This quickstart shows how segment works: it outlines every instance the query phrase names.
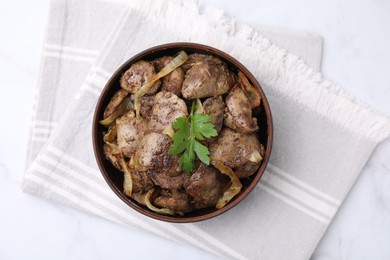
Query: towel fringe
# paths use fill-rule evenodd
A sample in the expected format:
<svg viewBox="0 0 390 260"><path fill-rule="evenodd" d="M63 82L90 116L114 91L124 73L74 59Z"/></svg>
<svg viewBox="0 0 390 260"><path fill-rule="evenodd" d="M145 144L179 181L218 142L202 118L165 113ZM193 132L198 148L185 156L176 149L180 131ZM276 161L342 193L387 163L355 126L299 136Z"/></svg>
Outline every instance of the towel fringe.
<svg viewBox="0 0 390 260"><path fill-rule="evenodd" d="M348 94L339 86L326 79L318 72L311 68L299 57L276 46L262 36L259 32L248 26L241 24L225 16L222 10L208 7L201 11L196 1L170 0L151 1L147 0L138 0L131 3L131 7L147 19L162 25L176 35L180 35L184 41L188 41L211 45L222 50L239 59L255 76L266 91L276 91L280 94L285 95L308 108L313 110L344 128L352 132L375 142L379 142L390 136L390 119ZM234 45L223 43L234 41ZM206 31L202 28L212 28Z"/></svg>

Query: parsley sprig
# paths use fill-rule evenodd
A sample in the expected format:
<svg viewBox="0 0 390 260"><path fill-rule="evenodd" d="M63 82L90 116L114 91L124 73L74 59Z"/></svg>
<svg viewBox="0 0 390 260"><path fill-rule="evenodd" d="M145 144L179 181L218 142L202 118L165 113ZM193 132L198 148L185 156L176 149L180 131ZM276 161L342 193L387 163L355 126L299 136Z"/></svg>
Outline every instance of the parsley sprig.
<svg viewBox="0 0 390 260"><path fill-rule="evenodd" d="M179 162L181 169L190 174L195 168L195 155L205 164L210 165L210 153L207 147L198 141L202 141L206 138L214 137L218 135L214 125L211 122L211 116L204 114L194 114L194 108L197 100L193 100L192 102L190 115L186 118L182 117L176 119L172 126L176 131L172 137L173 141L173 146L169 152L172 155L177 155L182 153Z"/></svg>

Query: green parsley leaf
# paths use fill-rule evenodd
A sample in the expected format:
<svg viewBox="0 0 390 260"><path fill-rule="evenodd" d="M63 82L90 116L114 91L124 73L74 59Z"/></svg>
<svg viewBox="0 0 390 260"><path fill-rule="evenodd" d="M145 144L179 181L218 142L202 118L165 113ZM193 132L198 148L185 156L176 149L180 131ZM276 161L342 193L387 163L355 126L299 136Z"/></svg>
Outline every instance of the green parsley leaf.
<svg viewBox="0 0 390 260"><path fill-rule="evenodd" d="M210 153L207 147L195 140L194 143L194 150L199 159L205 164L208 165L210 164L210 159L209 157Z"/></svg>
<svg viewBox="0 0 390 260"><path fill-rule="evenodd" d="M217 131L214 126L211 122L211 116L203 114L197 114L192 117L193 126L195 135L199 140L204 140L202 136L200 135L202 135L207 138L214 137L218 135Z"/></svg>
<svg viewBox="0 0 390 260"><path fill-rule="evenodd" d="M173 143L173 147L170 149L169 154L173 155L177 155L181 153L186 150L188 145L188 141L186 140L182 142L175 142Z"/></svg>
<svg viewBox="0 0 390 260"><path fill-rule="evenodd" d="M175 122L172 125L173 128L177 130L173 136L172 138L175 146L176 143L178 145L186 141L188 136L190 135L190 128L188 120L188 118L177 118ZM182 152L183 151L175 153L173 154L178 154Z"/></svg>
<svg viewBox="0 0 390 260"><path fill-rule="evenodd" d="M182 155L179 161L179 164L182 169L186 172L189 173L195 170L195 166L194 162L195 158L194 145L195 140L192 140L187 143L187 146L185 151Z"/></svg>
<svg viewBox="0 0 390 260"><path fill-rule="evenodd" d="M196 140L202 141L206 138L214 137L218 135L214 125L211 122L211 116L204 114L194 114L194 107L197 101L193 100L190 114L187 119L182 117L176 119L172 126L176 131L172 137L173 141L173 147L170 149L169 154L174 155L182 154L179 161L180 168L188 173L194 171L196 166L195 163L196 156L206 165L210 164L209 152L208 148Z"/></svg>

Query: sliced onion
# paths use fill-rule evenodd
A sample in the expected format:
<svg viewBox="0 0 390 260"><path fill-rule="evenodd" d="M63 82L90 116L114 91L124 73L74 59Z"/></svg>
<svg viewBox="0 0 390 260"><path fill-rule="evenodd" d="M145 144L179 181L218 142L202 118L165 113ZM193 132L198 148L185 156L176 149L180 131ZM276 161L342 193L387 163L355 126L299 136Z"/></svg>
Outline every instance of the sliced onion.
<svg viewBox="0 0 390 260"><path fill-rule="evenodd" d="M255 149L253 153L252 154L248 156L248 160L254 163L258 163L259 162L263 159L259 151Z"/></svg>
<svg viewBox="0 0 390 260"><path fill-rule="evenodd" d="M135 101L134 105L136 113L136 116L138 117L140 116L141 98L143 96L146 94L156 81L163 77L167 75L180 66L186 61L188 60L188 56L184 51L180 51L176 57L171 61L160 71L152 78L152 80L146 83L135 93L134 98Z"/></svg>
<svg viewBox="0 0 390 260"><path fill-rule="evenodd" d="M135 169L137 171L146 171L151 169L154 167L149 167L140 165L136 159L135 156L133 156L130 158L129 165L130 167Z"/></svg>
<svg viewBox="0 0 390 260"><path fill-rule="evenodd" d="M136 193L134 193L132 194L132 198L137 202L142 205L146 205L146 194L144 194L140 192Z"/></svg>
<svg viewBox="0 0 390 260"><path fill-rule="evenodd" d="M135 170L140 171L142 172L147 171L153 168L151 167L143 166L139 164L136 164L134 168Z"/></svg>
<svg viewBox="0 0 390 260"><path fill-rule="evenodd" d="M116 139L117 133L116 129L116 125L112 125L114 126L110 127L107 133L103 138L104 142L112 142Z"/></svg>
<svg viewBox="0 0 390 260"><path fill-rule="evenodd" d="M204 114L205 112L202 104L200 99L196 99L196 105L195 112L193 113L198 114Z"/></svg>
<svg viewBox="0 0 390 260"><path fill-rule="evenodd" d="M174 212L171 210L167 208L158 208L154 206L151 202L151 198L154 192L154 189L152 189L148 191L145 197L145 203L148 208L149 209L157 213L161 214L170 215L174 215Z"/></svg>
<svg viewBox="0 0 390 260"><path fill-rule="evenodd" d="M211 161L212 165L216 168L223 174L227 175L230 179L231 181L231 185L223 194L216 204L216 208L219 209L223 207L241 191L242 187L242 185L236 174L234 173L232 169L224 164L220 161Z"/></svg>
<svg viewBox="0 0 390 260"><path fill-rule="evenodd" d="M117 134L116 130L116 126L114 125L113 127L109 128L108 133L104 135L103 140L110 148L112 152L113 155L119 155L120 153L120 151L117 145L113 144L112 141L113 143L116 139Z"/></svg>
<svg viewBox="0 0 390 260"><path fill-rule="evenodd" d="M162 132L162 133L167 135L171 137L172 138L175 132L171 124L169 124Z"/></svg>
<svg viewBox="0 0 390 260"><path fill-rule="evenodd" d="M133 184L133 180L131 170L129 169L127 164L124 158L120 158L120 163L122 168L124 172L124 179L123 183L124 193L125 195L130 196L132 195Z"/></svg>
<svg viewBox="0 0 390 260"><path fill-rule="evenodd" d="M133 168L134 168L136 164L136 161L133 155L130 159L129 164L130 167Z"/></svg>
<svg viewBox="0 0 390 260"><path fill-rule="evenodd" d="M126 97L128 98L125 98L114 112L110 116L103 120L99 121L99 123L105 126L108 126L112 124L118 117L122 115L134 107L132 103L130 97Z"/></svg>
<svg viewBox="0 0 390 260"><path fill-rule="evenodd" d="M240 70L238 73L239 82L242 84L239 84L244 91L251 105L252 110L253 109L259 106L260 106L261 100L261 95L259 89L251 84L245 75Z"/></svg>

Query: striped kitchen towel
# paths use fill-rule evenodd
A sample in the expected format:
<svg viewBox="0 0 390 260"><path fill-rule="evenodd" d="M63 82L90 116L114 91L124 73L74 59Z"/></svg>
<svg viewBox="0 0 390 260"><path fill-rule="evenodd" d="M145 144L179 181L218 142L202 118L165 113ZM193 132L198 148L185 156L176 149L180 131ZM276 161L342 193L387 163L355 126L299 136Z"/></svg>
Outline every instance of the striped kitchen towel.
<svg viewBox="0 0 390 260"><path fill-rule="evenodd" d="M365 107L358 104L340 90L336 84L323 79L321 75L296 56L276 46L250 27L238 24L212 9L201 13L192 1L157 1L133 1L128 9L119 15L93 65L79 91L64 114L56 129L28 170L23 187L25 191L45 197L122 224L143 229L177 241L187 242L221 256L240 259L305 259L309 258L332 218L378 142L390 135L390 121ZM91 137L92 114L99 94L112 72L126 60L138 52L152 46L173 41L191 41L210 45L227 52L239 60L252 71L263 87L270 103L274 119L274 144L269 166L260 183L242 203L228 212L214 219L192 224L172 224L149 219L130 209L111 192L98 170L92 150ZM68 48L61 47L63 60L70 56L78 56ZM68 46L64 38L57 45ZM46 111L54 108L59 104L53 104ZM83 52L83 57L88 58L87 52Z"/></svg>
<svg viewBox="0 0 390 260"><path fill-rule="evenodd" d="M127 5L120 1L115 3L103 1L91 0L52 0L49 15L49 21L46 32L46 38L44 46L40 80L34 100L34 112L31 127L27 160L27 167L31 164L49 138L63 116L90 70L92 65L112 28L117 21L119 15ZM308 64L316 70L320 69L322 45L322 38L310 34L261 26L257 28L259 32L280 46L299 56ZM95 71L103 77L110 77L101 71ZM208 9L211 12L221 15L221 11Z"/></svg>

